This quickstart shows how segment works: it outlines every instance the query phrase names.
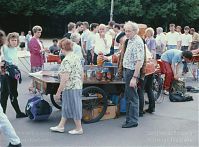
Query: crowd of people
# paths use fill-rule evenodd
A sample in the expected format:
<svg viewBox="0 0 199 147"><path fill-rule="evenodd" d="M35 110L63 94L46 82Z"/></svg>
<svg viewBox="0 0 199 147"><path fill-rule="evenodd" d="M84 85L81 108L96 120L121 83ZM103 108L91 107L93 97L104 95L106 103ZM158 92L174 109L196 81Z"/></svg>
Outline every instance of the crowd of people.
<svg viewBox="0 0 199 147"><path fill-rule="evenodd" d="M18 94L17 89L18 79L11 78L4 68L5 62L17 66L17 46L22 49L26 48L30 53L30 59L31 67L30 72L37 72L42 70L44 65L46 52L61 56L62 60L59 71L60 80L60 84L55 97L58 101L62 95L62 116L60 122L57 126L49 128L51 131L64 132L64 127L67 119L72 118L76 124L76 128L68 132L71 134L84 134L81 123L82 115L82 103L81 96L83 81L83 65L96 65L98 60L113 62L113 56L118 57L118 68L117 79L125 78L126 115L126 119L121 128L129 128L138 126L138 118L142 116L145 112L152 113L155 111L155 99L152 89L153 75L156 69L148 71L145 70L149 62L155 67L153 60L162 59L160 66L162 71L165 75L164 86L164 94L168 95L172 80L177 79L188 72L187 62L191 60L193 54L191 51L199 48L199 35L194 28L190 28L185 25L183 33L180 26L175 27L175 24L170 24L168 33L164 32L162 27L156 28L156 34L153 28L149 27L141 35L139 24L129 21L124 24L120 24L110 21L108 25L95 23L81 22L74 23L70 22L67 27L68 31L61 40L53 39L53 44L50 48L45 48L40 39L42 32L42 26L34 26L32 30L25 36L23 31L20 36L15 32L7 34L7 41L5 41L5 33L0 30L1 42L1 55L4 62L1 62L1 85L0 128L8 137L10 142L10 146L21 146L20 141L5 114L7 104L8 96L10 96L11 103L16 112L16 118L27 117L20 109L17 99ZM147 92L149 103L149 108L144 111L144 92ZM183 71L179 71L179 63L183 61ZM30 82L29 91L34 91L33 82Z"/></svg>

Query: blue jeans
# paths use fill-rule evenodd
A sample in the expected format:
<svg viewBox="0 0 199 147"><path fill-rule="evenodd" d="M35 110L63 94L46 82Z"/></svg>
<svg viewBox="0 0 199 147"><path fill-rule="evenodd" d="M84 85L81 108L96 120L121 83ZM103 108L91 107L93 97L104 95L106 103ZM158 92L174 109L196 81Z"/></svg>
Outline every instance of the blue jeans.
<svg viewBox="0 0 199 147"><path fill-rule="evenodd" d="M3 112L3 110L0 104L0 132L4 133L4 134L8 139L11 144L14 145L20 144L20 140L11 124L7 117Z"/></svg>
<svg viewBox="0 0 199 147"><path fill-rule="evenodd" d="M131 86L130 88L130 82L133 76L134 72L134 70L132 70L126 69L125 74L126 81L125 88L126 104L126 123L138 124L136 123L138 123L139 111L139 97L137 91L137 87L132 88Z"/></svg>
<svg viewBox="0 0 199 147"><path fill-rule="evenodd" d="M177 49L177 45L167 45L167 50L173 49Z"/></svg>

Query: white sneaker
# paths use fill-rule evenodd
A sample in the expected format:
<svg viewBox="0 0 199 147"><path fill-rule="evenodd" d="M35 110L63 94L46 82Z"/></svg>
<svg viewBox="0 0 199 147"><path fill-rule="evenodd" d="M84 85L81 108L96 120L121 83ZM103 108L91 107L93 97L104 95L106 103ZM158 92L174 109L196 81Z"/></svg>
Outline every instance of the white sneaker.
<svg viewBox="0 0 199 147"><path fill-rule="evenodd" d="M64 128L60 128L57 126L53 127L51 127L50 130L54 132L57 132L64 133Z"/></svg>
<svg viewBox="0 0 199 147"><path fill-rule="evenodd" d="M67 132L70 134L75 135L79 135L83 134L83 129L79 130L75 130L75 129Z"/></svg>
<svg viewBox="0 0 199 147"><path fill-rule="evenodd" d="M169 95L169 92L166 90L164 90L164 94L167 95Z"/></svg>

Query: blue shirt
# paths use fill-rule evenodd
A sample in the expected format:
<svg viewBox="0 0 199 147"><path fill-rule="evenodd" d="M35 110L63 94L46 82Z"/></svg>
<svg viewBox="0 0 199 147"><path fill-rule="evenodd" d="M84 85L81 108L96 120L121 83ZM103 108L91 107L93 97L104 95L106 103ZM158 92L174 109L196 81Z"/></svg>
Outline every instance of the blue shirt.
<svg viewBox="0 0 199 147"><path fill-rule="evenodd" d="M182 51L175 49L171 50L168 50L162 54L161 59L162 60L174 65L177 63L180 63L182 60Z"/></svg>
<svg viewBox="0 0 199 147"><path fill-rule="evenodd" d="M94 47L94 43L96 34L92 32L91 31L88 37L88 39L86 43L86 50L90 50Z"/></svg>

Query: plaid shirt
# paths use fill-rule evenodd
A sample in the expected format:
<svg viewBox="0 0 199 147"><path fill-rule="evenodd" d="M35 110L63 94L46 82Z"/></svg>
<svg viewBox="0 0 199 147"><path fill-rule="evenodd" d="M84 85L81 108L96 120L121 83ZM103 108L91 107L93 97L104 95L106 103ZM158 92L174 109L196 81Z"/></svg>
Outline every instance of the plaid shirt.
<svg viewBox="0 0 199 147"><path fill-rule="evenodd" d="M136 34L133 38L129 39L126 50L124 56L123 63L123 67L131 70L135 70L135 66L137 61L139 60L142 61L142 65L144 61L144 44L142 39L137 35Z"/></svg>

